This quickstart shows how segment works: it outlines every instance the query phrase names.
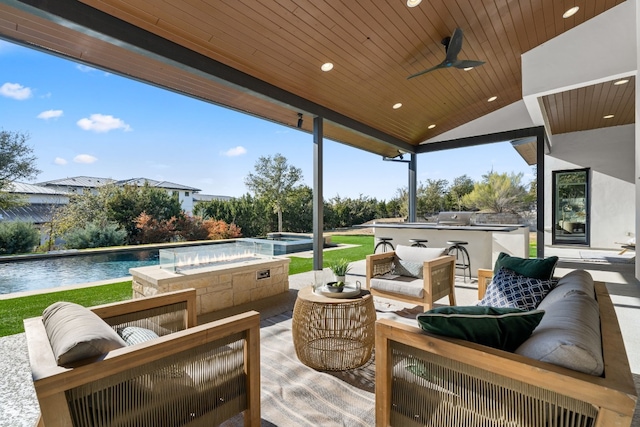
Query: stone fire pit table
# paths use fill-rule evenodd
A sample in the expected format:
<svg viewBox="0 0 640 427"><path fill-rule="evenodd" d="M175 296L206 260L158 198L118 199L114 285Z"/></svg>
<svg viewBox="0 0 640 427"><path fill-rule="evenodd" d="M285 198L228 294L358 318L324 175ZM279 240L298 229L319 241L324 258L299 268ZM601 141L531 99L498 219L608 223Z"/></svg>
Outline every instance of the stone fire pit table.
<svg viewBox="0 0 640 427"><path fill-rule="evenodd" d="M189 288L195 288L197 292L197 314L200 315L231 307L283 293L289 291L288 270L290 258L273 256L268 257L253 256L242 259L220 262L176 270L159 266L152 266L129 269L132 276L133 298L141 298L167 292Z"/></svg>

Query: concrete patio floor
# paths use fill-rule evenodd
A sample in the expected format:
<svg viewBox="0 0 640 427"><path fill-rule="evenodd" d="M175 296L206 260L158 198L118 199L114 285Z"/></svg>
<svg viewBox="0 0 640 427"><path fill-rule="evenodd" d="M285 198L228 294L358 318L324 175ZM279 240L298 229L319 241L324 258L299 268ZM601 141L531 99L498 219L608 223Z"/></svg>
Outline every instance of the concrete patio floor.
<svg viewBox="0 0 640 427"><path fill-rule="evenodd" d="M561 276L574 269L584 269L590 272L595 279L605 282L612 298L620 324L630 365L636 384L636 389L640 389L640 328L636 327L640 313L640 283L634 277L634 263L587 262L581 259L578 249L550 248L545 252L545 256L556 255L562 257L556 269L556 276ZM32 426L38 414L38 408L30 377L24 334L0 338L0 427L11 427ZM284 294L263 300L258 306L245 307L241 306L218 312L214 315L201 316L200 323L250 309L257 309L265 319L292 309L298 290L313 283L313 272L308 272L290 276L290 291ZM456 295L458 305L471 305L477 301L477 283L476 279L464 281L459 276L456 281ZM360 280L364 285L365 271L365 260L354 262L347 280ZM398 316L393 312L378 311L378 317L392 318L402 322L415 323L414 319ZM640 412L637 407L633 423L633 427L640 427ZM616 255L617 251L609 251L612 255Z"/></svg>

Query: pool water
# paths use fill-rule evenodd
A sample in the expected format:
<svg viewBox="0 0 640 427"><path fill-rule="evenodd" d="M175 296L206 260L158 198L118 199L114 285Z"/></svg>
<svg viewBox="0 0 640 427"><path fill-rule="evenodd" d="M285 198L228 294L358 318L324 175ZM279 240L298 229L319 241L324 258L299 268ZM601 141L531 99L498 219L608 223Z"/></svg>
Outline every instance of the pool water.
<svg viewBox="0 0 640 427"><path fill-rule="evenodd" d="M92 282L130 276L129 268L140 267L159 264L158 250L145 250L143 251L119 252L115 253L67 256L16 262L0 263L0 294L6 294L25 291L52 288L68 285Z"/></svg>

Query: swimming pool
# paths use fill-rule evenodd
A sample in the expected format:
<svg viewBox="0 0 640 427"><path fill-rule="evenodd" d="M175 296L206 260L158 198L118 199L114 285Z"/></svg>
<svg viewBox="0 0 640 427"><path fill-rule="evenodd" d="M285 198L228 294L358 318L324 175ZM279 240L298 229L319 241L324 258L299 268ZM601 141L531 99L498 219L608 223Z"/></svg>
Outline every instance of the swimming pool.
<svg viewBox="0 0 640 427"><path fill-rule="evenodd" d="M69 285L79 284L130 276L129 269L154 265L159 265L159 249L131 250L119 250L115 252L82 255L74 254L25 260L4 262L0 259L0 294L6 294L27 291L54 288ZM241 238L236 240L249 242L255 245L254 251L263 255L285 255L308 250L312 250L313 240L309 235L294 233L270 233L266 239L252 238ZM331 238L325 237L325 247ZM209 244L223 244L222 240Z"/></svg>
<svg viewBox="0 0 640 427"><path fill-rule="evenodd" d="M129 268L158 265L158 249L153 250L143 250L98 254L65 256L14 262L0 262L0 294L5 294L26 291L60 287L68 285L92 282L130 276Z"/></svg>

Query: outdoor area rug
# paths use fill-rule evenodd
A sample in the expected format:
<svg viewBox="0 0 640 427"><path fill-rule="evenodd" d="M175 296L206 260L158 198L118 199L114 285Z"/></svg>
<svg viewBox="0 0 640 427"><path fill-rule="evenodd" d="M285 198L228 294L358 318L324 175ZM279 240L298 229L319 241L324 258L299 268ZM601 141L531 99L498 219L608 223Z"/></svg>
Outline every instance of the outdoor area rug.
<svg viewBox="0 0 640 427"><path fill-rule="evenodd" d="M261 327L261 408L262 426L315 426L339 426L368 427L375 424L374 369L373 358L361 368L340 372L327 372L317 371L301 363L297 358L292 340L292 326L291 311L263 320ZM242 417L235 417L222 425L226 427L243 425Z"/></svg>

